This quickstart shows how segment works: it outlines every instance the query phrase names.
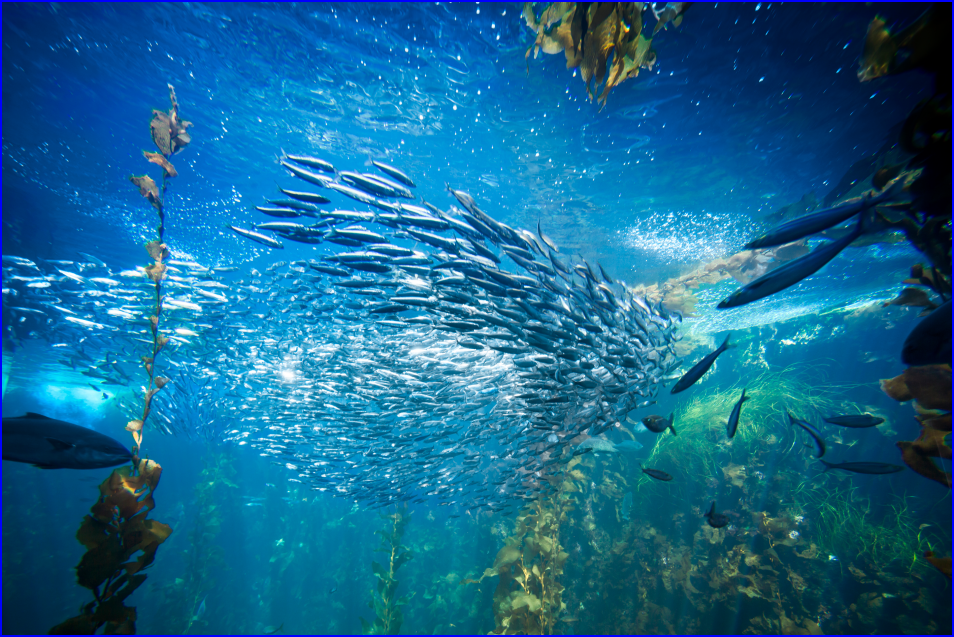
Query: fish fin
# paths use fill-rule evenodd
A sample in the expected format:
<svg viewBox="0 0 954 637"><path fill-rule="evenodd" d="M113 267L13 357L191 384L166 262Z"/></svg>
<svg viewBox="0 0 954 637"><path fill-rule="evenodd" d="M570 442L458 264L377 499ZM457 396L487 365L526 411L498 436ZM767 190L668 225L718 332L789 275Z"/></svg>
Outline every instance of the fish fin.
<svg viewBox="0 0 954 637"><path fill-rule="evenodd" d="M719 348L724 351L731 348L735 347L735 345L731 343L730 344L730 339L731 333L726 336L726 337L721 347Z"/></svg>
<svg viewBox="0 0 954 637"><path fill-rule="evenodd" d="M830 463L826 461L822 460L819 459L820 462L825 465L825 469L824 469L823 473L827 473L832 467L833 465Z"/></svg>
<svg viewBox="0 0 954 637"><path fill-rule="evenodd" d="M672 433L674 436L678 435L672 423L671 422L669 428Z"/></svg>
<svg viewBox="0 0 954 637"><path fill-rule="evenodd" d="M713 501L708 512L704 514L704 517L711 517L715 512L715 502Z"/></svg>
<svg viewBox="0 0 954 637"><path fill-rule="evenodd" d="M53 419L43 415L33 412L27 412L23 418L33 419L52 420Z"/></svg>
<svg viewBox="0 0 954 637"><path fill-rule="evenodd" d="M46 440L53 446L55 450L60 451L65 451L74 448L75 445L53 438L47 437Z"/></svg>

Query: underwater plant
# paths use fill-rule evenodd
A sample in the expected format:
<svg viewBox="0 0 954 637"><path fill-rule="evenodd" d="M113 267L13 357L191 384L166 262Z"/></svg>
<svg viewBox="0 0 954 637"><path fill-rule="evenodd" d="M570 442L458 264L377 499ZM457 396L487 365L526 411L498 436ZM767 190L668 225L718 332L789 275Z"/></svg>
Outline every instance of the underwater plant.
<svg viewBox="0 0 954 637"><path fill-rule="evenodd" d="M529 74L529 59L531 51L537 56L541 50L548 54L565 53L568 69L579 68L590 100L595 98L600 85L604 86L596 100L604 107L611 89L628 79L636 77L641 69L651 70L656 60L656 54L652 47L652 37L670 21L675 27L681 24L683 13L690 3L668 3L660 12L653 8L657 23L650 38L642 34L642 15L650 3L623 3L607 2L585 3L560 2L550 3L538 18L531 2L524 5L523 17L527 26L537 34L535 40L526 53Z"/></svg>
<svg viewBox="0 0 954 637"><path fill-rule="evenodd" d="M496 628L492 634L553 634L557 623L566 620L562 578L569 553L564 550L560 537L561 531L569 521L569 515L578 507L574 495L583 493L587 487L587 477L577 466L585 461L577 455L569 460L562 472L548 477L549 494L540 497L523 508L516 518L514 531L497 554L494 565L486 570L478 580L464 579L461 585L477 583L496 574L499 578L493 601Z"/></svg>
<svg viewBox="0 0 954 637"><path fill-rule="evenodd" d="M385 553L388 557L386 568L376 561L372 561L372 570L378 581L376 588L368 605L377 614L372 624L361 618L361 625L367 634L399 634L403 619L401 607L407 604L414 594L399 596L395 595L400 581L396 579L397 571L414 556L407 546L401 544L405 528L410 519L406 504L391 513L381 515L381 519L386 522L386 528L374 532L382 538L376 551Z"/></svg>
<svg viewBox="0 0 954 637"><path fill-rule="evenodd" d="M150 126L151 136L161 153L143 151L147 160L163 168L161 194L154 180L147 175L129 177L158 213L157 239L147 243L145 247L153 263L145 268L145 273L154 284L155 303L148 320L153 338L151 354L141 358L149 379L148 387L144 389L144 401L141 417L128 423L125 429L133 435L132 464L115 470L99 487L100 495L78 530L76 539L88 549L76 568L79 585L91 589L96 599L84 607L81 614L53 627L51 633L94 633L105 624L109 633L135 634L136 609L123 603L145 580L147 576L140 572L153 563L157 549L173 533L170 526L147 518L149 511L155 507L154 492L158 485L163 468L153 460L140 458L143 427L150 413L153 398L169 380L155 374L155 360L169 341L159 330L162 311L162 287L169 251L164 242L164 199L169 179L178 174L167 158L188 144L191 140L186 130L192 123L180 120L174 88L168 84L171 105L168 113L154 110Z"/></svg>

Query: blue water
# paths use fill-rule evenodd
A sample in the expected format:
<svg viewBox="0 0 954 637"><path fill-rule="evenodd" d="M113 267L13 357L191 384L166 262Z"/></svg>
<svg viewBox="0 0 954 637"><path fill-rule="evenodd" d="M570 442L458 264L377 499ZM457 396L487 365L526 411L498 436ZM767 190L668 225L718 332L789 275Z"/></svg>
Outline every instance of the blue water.
<svg viewBox="0 0 954 637"><path fill-rule="evenodd" d="M783 3L692 5L680 27L660 32L652 42L659 61L614 89L604 109L589 101L578 71L566 70L562 54L533 58L520 4L5 4L3 8L3 254L31 259L50 273L49 260L102 259L113 275L148 263L141 245L154 237L155 214L127 179L152 167L140 155L152 149L148 130L151 109L168 109L168 84L173 85L193 143L172 159L180 175L169 182L165 236L175 259L238 268L241 277L277 262L313 259L316 249L287 241L281 253L239 238L225 224L244 227L270 220L256 211L277 185L303 189L278 163L282 153L314 154L342 169L372 172L371 158L398 166L418 183L414 194L445 209L455 202L444 185L469 192L489 216L514 227L536 229L538 221L565 255L600 263L612 277L631 286L652 286L736 253L758 231L760 219L810 192L821 200L850 167L880 149L893 127L931 93L930 79L919 71L861 85L855 76L868 22L877 14L906 25L923 12L926 4L806 5ZM196 400L206 412L180 415L178 436L148 430L144 452L164 466L153 519L168 521L176 530L160 549L146 583L126 601L138 609L138 633L361 633L360 619L373 620L371 566L384 522L365 502L311 490L294 472L254 450L223 442L228 429L259 430L216 411L216 400ZM635 594L636 580L660 575L680 550L702 572L728 553L695 535L705 522L694 509L719 494L721 508L749 511L734 522L758 526L746 518L756 505L742 505L739 493L708 483L724 476L680 474L668 498L636 491L627 523L613 509L623 498L595 494L559 538L569 554L563 581L567 621L556 632L782 632L784 625L753 620L794 615L798 630L951 632L950 583L931 569L873 573L861 554L853 559L874 581L851 577L846 560L837 578L823 555L814 561L784 553L778 571L833 583L821 604L783 587L779 603L712 587L693 574L696 592L659 584L649 596ZM853 411L877 410L891 427L843 432L838 457L901 463L894 441L916 439L918 428L910 405L898 405L878 389L904 369L897 356L917 310L897 307L867 311L895 296L910 266L924 259L905 240L850 248L805 283L740 310L720 312L713 307L738 285L730 280L700 291L695 314L678 329L688 335L678 349L689 365L734 329L739 342L693 392L736 391L762 373L789 369ZM47 471L3 462L3 633L39 633L74 615L93 598L76 583L73 569L83 554L74 532L97 496L96 487L110 471ZM60 320L41 321L8 309L11 270L4 269L3 416L17 416L29 410L97 429L129 444L123 404L134 403L145 380L131 345L110 345L110 333L85 332ZM452 508L433 501L412 504L404 541L415 555L398 575L405 605L402 633L486 633L493 630L496 577L461 586L462 578L478 579L513 532L515 515L457 501ZM931 535L933 547L942 556L950 552L950 491L909 471L889 476L816 477L817 466L789 460L792 485L823 479L831 491L873 501L870 522L881 524L905 501L905 529ZM83 374L85 353L122 359L136 375L123 385L105 385ZM674 547L667 556L608 559L645 544L632 529L650 523ZM169 353L167 369L212 361L213 349ZM671 396L664 388L651 412L667 415L687 408L691 395ZM613 459L632 483L640 476L637 460ZM224 321L212 327L221 348L237 337ZM595 486L607 461L599 459L591 477ZM656 438L641 439L646 460ZM667 617L664 624L645 623L644 615ZM336 207L364 209L338 197Z"/></svg>

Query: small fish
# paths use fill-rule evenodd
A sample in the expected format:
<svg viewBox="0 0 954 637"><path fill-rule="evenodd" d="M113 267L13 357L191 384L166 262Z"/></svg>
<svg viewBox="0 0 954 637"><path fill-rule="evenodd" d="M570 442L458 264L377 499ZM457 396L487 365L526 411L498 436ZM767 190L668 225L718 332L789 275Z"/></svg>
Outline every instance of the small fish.
<svg viewBox="0 0 954 637"><path fill-rule="evenodd" d="M687 389L700 379L710 368L714 363L717 357L722 353L733 346L729 342L729 335L727 335L722 345L714 351L707 355L686 372L678 382L672 387L671 394L677 394Z"/></svg>
<svg viewBox="0 0 954 637"><path fill-rule="evenodd" d="M642 472L657 480L664 481L672 481L673 477L669 474L660 470L650 468L646 468L640 465Z"/></svg>
<svg viewBox="0 0 954 637"><path fill-rule="evenodd" d="M390 165L375 160L371 160L372 164L386 174L406 185L410 187L416 187L415 183L402 171Z"/></svg>
<svg viewBox="0 0 954 637"><path fill-rule="evenodd" d="M872 475L881 475L899 472L905 470L904 466L897 465L879 462L849 462L836 464L821 460L826 467L825 472L832 469L838 469L851 472Z"/></svg>
<svg viewBox="0 0 954 637"><path fill-rule="evenodd" d="M283 249L284 245L274 238L258 233L231 225L226 226L235 232L235 233L267 246L278 249Z"/></svg>
<svg viewBox="0 0 954 637"><path fill-rule="evenodd" d="M734 407L727 424L727 434L729 439L733 438L737 430L739 421L742 404L748 399L745 394L745 390L744 388L741 397Z"/></svg>
<svg viewBox="0 0 954 637"><path fill-rule="evenodd" d="M667 421L663 416L653 415L647 416L640 421L648 430L654 433L661 433L668 429L672 432L673 436L678 434L674 428L674 413L672 413Z"/></svg>
<svg viewBox="0 0 954 637"><path fill-rule="evenodd" d="M815 457L820 458L826 453L826 445L821 433L810 423L795 417L788 411L788 416L791 424L796 424L806 431L813 440L815 448Z"/></svg>
<svg viewBox="0 0 954 637"><path fill-rule="evenodd" d="M323 171L323 172L334 173L335 169L331 163L321 159L309 156L297 155L286 155L284 156L296 163Z"/></svg>
<svg viewBox="0 0 954 637"><path fill-rule="evenodd" d="M703 515L706 518L709 525L714 528L721 528L727 526L729 522L728 518L724 514L716 513L715 508L715 502L713 501L708 512Z"/></svg>
<svg viewBox="0 0 954 637"><path fill-rule="evenodd" d="M877 426L885 421L884 418L877 417L867 414L838 416L823 418L824 421L835 425L852 428L865 428Z"/></svg>
<svg viewBox="0 0 954 637"><path fill-rule="evenodd" d="M282 193L293 199L312 204L321 204L328 203L332 200L328 198L316 193L288 190L280 188L279 189Z"/></svg>
<svg viewBox="0 0 954 637"><path fill-rule="evenodd" d="M283 160L280 163L294 175L317 186L326 187L333 182L332 178L303 169Z"/></svg>
<svg viewBox="0 0 954 637"><path fill-rule="evenodd" d="M30 463L39 468L48 469L68 468L73 469L93 469L117 466L130 461L131 452L113 438L88 428L29 412L19 418L2 418L2 460Z"/></svg>
<svg viewBox="0 0 954 637"><path fill-rule="evenodd" d="M629 521L631 517L633 498L632 492L627 492L624 497L621 503L620 508L620 516L623 521Z"/></svg>

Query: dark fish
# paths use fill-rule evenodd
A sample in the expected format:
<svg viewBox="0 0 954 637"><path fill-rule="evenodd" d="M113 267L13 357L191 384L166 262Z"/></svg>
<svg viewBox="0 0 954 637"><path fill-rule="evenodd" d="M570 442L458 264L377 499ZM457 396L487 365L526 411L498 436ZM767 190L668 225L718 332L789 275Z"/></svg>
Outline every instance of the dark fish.
<svg viewBox="0 0 954 637"><path fill-rule="evenodd" d="M334 174L335 170L332 164L324 160L310 156L294 155L284 155L289 159L299 164Z"/></svg>
<svg viewBox="0 0 954 637"><path fill-rule="evenodd" d="M76 469L92 469L116 466L130 461L131 452L113 438L87 428L29 412L20 418L2 418L2 460L30 463L45 469L69 468Z"/></svg>
<svg viewBox="0 0 954 637"><path fill-rule="evenodd" d="M818 271L861 235L864 229L863 214L859 219L855 229L840 239L832 241L816 248L806 256L789 262L753 281L736 291L718 305L717 309L727 309L741 306L764 298L792 286Z"/></svg>
<svg viewBox="0 0 954 637"><path fill-rule="evenodd" d="M849 462L836 464L821 460L826 467L825 472L831 469L838 469L851 472L872 475L881 475L899 472L905 470L904 466L878 462Z"/></svg>
<svg viewBox="0 0 954 637"><path fill-rule="evenodd" d="M727 424L727 434L729 439L733 438L737 430L739 421L742 404L748 399L745 394L745 390L744 388L741 397L734 407Z"/></svg>
<svg viewBox="0 0 954 637"><path fill-rule="evenodd" d="M726 338L721 347L707 355L684 374L671 390L671 394L679 393L690 387L702 377L710 368L718 356L732 346L729 342L729 334Z"/></svg>
<svg viewBox="0 0 954 637"><path fill-rule="evenodd" d="M715 502L713 501L708 512L703 515L706 518L709 525L714 528L721 528L726 526L729 524L729 520L724 514L716 513L715 508Z"/></svg>
<svg viewBox="0 0 954 637"><path fill-rule="evenodd" d="M330 199L319 194L299 191L295 191L278 188L282 193L296 200L316 204L330 203Z"/></svg>
<svg viewBox="0 0 954 637"><path fill-rule="evenodd" d="M876 426L884 422L883 418L873 416L869 414L862 414L860 415L852 415L838 416L823 418L824 421L835 425L852 428L866 428Z"/></svg>
<svg viewBox="0 0 954 637"><path fill-rule="evenodd" d="M790 424L796 424L806 431L810 436L814 443L816 452L814 457L820 458L826 453L826 445L821 434L812 424L797 418L792 415L790 411L788 413Z"/></svg>
<svg viewBox="0 0 954 637"><path fill-rule="evenodd" d="M796 241L831 228L872 207L895 197L902 193L901 188L904 184L903 180L897 180L886 190L876 195L867 194L852 201L807 215L778 226L761 237L748 243L744 246L747 250L773 247Z"/></svg>
<svg viewBox="0 0 954 637"><path fill-rule="evenodd" d="M674 428L674 414L673 412L668 420L658 415L653 415L643 418L641 422L648 430L654 433L661 433L668 429L672 432L673 436L678 434Z"/></svg>
<svg viewBox="0 0 954 637"><path fill-rule="evenodd" d="M952 364L951 337L952 315L950 299L916 325L905 340L901 354L901 359L904 364L915 366L937 364Z"/></svg>
<svg viewBox="0 0 954 637"><path fill-rule="evenodd" d="M640 465L642 472L657 480L664 481L672 481L673 477L669 474L660 470L650 468L646 468Z"/></svg>
<svg viewBox="0 0 954 637"><path fill-rule="evenodd" d="M402 171L392 166L375 160L371 160L372 164L383 172L404 184L410 187L416 187L415 183Z"/></svg>

